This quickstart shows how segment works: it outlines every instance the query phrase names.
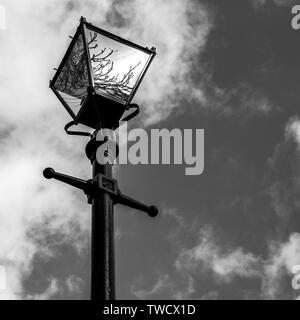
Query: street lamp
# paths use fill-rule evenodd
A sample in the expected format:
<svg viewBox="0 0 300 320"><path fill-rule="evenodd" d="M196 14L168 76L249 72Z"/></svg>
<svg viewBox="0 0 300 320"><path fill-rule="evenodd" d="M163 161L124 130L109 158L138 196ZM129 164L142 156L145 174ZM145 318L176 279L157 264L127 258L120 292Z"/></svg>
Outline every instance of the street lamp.
<svg viewBox="0 0 300 320"><path fill-rule="evenodd" d="M147 70L155 55L155 48L149 49L133 43L87 23L85 19L81 17L81 22L63 59L53 79L50 83L50 87L54 92L62 103L73 119L75 124L81 123L98 130L103 125L107 128L116 128L121 117L133 98Z"/></svg>
<svg viewBox="0 0 300 320"><path fill-rule="evenodd" d="M51 168L46 168L43 173L44 177L48 179L52 178L68 184L81 190L87 195L88 203L92 205L91 258L91 300L115 300L114 249L114 230L113 207L117 203L146 212L151 217L155 217L158 213L158 209L154 206L148 206L125 195L119 190L117 180L112 178L112 162L101 164L97 162L96 155L98 147L105 142L96 140L98 131L102 129L116 129L121 121L128 121L138 114L140 106L131 102L147 70L155 55L155 48L149 49L133 43L94 26L81 17L79 26L53 79L50 83L51 88L73 119L64 127L67 134L88 136L91 138L86 147L86 154L92 164L92 179L84 180L56 172ZM93 133L69 130L71 126L82 124L94 129ZM130 109L134 110L121 119L125 111Z"/></svg>

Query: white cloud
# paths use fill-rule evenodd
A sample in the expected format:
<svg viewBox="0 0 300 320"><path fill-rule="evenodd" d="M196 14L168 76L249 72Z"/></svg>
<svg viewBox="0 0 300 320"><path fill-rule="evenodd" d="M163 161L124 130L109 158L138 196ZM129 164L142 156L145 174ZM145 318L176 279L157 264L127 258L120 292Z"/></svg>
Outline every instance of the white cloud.
<svg viewBox="0 0 300 320"><path fill-rule="evenodd" d="M211 18L207 10L199 2L182 0L178 0L170 2L155 0L146 2L138 1L134 1L134 7L132 11L137 13L133 19L134 30L137 32L136 38L145 43L147 41L154 44L157 48L158 54L149 70L149 74L146 79L138 95L138 99L145 108L148 115L147 122L154 122L169 114L172 109L178 105L178 98L183 96L190 97L193 91L195 92L194 97L199 99L200 103L205 100L202 90L194 85L189 77L193 69L194 63L199 60L199 55L205 46L207 36L212 26Z"/></svg>
<svg viewBox="0 0 300 320"><path fill-rule="evenodd" d="M292 278L292 271L293 267L300 264L300 233L294 233L289 236L289 240L284 243L274 244L271 247L271 257L265 265L265 273L263 281L263 296L270 299L274 299L281 290L280 285L281 285L280 281L284 275L288 275ZM292 284L291 289L292 291Z"/></svg>
<svg viewBox="0 0 300 320"><path fill-rule="evenodd" d="M82 284L82 279L76 276L72 275L71 275L67 278L66 282L66 286L67 290L70 294L78 293L82 290L81 289L83 282Z"/></svg>
<svg viewBox="0 0 300 320"><path fill-rule="evenodd" d="M198 244L193 248L182 251L175 263L177 271L193 275L194 280L201 276L206 272L212 272L215 278L217 283L228 283L232 281L237 277L248 278L256 278L261 280L261 297L265 299L276 299L282 291L282 280L288 276L291 295L296 295L292 287L291 281L293 276L292 271L293 267L300 264L300 233L295 233L291 234L286 242L271 242L268 255L265 259L252 253L245 253L242 248L237 248L225 249L225 245L217 245L213 234L210 229L205 229L201 234Z"/></svg>
<svg viewBox="0 0 300 320"><path fill-rule="evenodd" d="M270 168L270 179L271 177L270 185L267 191L271 199L271 204L277 216L281 218L281 222L278 226L278 231L282 232L287 228L291 227L293 229L291 222L298 214L300 185L299 179L300 173L299 159L300 151L300 120L296 117L291 117L287 122L285 126L284 138L275 146L274 153L268 160Z"/></svg>
<svg viewBox="0 0 300 320"><path fill-rule="evenodd" d="M139 277L130 288L131 293L136 297L141 300L158 299L166 299L185 300L190 298L195 292L194 282L195 282L194 278L188 274L184 275L183 279L181 279L180 284L176 281L168 274L163 274L159 272L157 278L153 285L148 289L143 287L143 278ZM202 298L205 299L205 297Z"/></svg>
<svg viewBox="0 0 300 320"><path fill-rule="evenodd" d="M296 143L297 143L298 149L300 152L300 120L297 118L291 118L287 124L286 127L286 133L285 137L287 141L289 138L293 138Z"/></svg>
<svg viewBox="0 0 300 320"><path fill-rule="evenodd" d="M156 46L158 53L139 91L137 99L142 105L147 114L146 121L155 122L168 115L173 108L177 106L178 96L184 94L188 96L195 91L200 100L204 99L200 88L195 88L189 76L193 69L193 64L198 58L205 45L207 36L212 26L211 18L207 9L197 1L177 0L168 1L156 0L146 2L139 0L126 1L116 3L107 0L99 1L60 1L56 0L46 3L37 0L31 1L3 1L7 13L8 27L0 36L1 42L5 44L1 51L1 76L4 99L11 102L8 105L4 103L2 113L10 119L15 119L15 112L19 118L26 115L29 109L36 112L49 107L49 103L57 101L46 85L52 73L51 68L57 66L69 41L67 36L72 34L77 26L80 15L84 16L91 22L101 27L145 46ZM126 21L125 26L107 18L112 9L120 14ZM27 100L24 106L24 96Z"/></svg>
<svg viewBox="0 0 300 320"><path fill-rule="evenodd" d="M284 138L276 145L273 156L269 160L270 167L272 171L272 181L268 191L273 209L279 219L276 228L276 233L281 240L284 234L289 236L287 241L274 241L270 246L269 260L265 263L265 276L263 280L263 295L268 298L276 298L282 291L282 279L288 275L292 278L291 273L292 267L300 263L300 234L295 232L295 223L298 219L299 207L299 193L300 189L299 178L300 132L300 121L298 117L291 117L287 122L285 126Z"/></svg>
<svg viewBox="0 0 300 320"><path fill-rule="evenodd" d="M48 300L57 294L60 290L59 286L58 281L56 278L52 278L49 282L50 282L49 285L44 292L40 293L41 294L31 295L27 296L27 299L32 300Z"/></svg>
<svg viewBox="0 0 300 320"><path fill-rule="evenodd" d="M214 87L214 96L210 102L212 109L222 113L228 116L239 114L245 117L259 115L267 115L276 108L271 102L265 95L265 94L256 88L252 88L247 85L243 84L238 84L235 88L228 90L221 88Z"/></svg>
<svg viewBox="0 0 300 320"><path fill-rule="evenodd" d="M50 278L48 287L42 292L37 294L32 295L28 295L27 294L26 299L31 300L49 300L49 299L57 297L57 295L61 295L66 296L72 295L73 298L75 294L76 294L81 291L82 280L74 275L70 275L67 279L63 280L60 280L56 278Z"/></svg>
<svg viewBox="0 0 300 320"><path fill-rule="evenodd" d="M203 272L209 271L213 273L217 281L226 282L230 282L233 278L238 276L243 277L251 277L259 275L259 267L260 259L251 253L245 253L242 248L238 248L226 250L216 244L214 236L210 227L202 230L199 237L199 241L195 246L190 249L183 249L179 255L175 263L176 269L179 271L186 271L191 272L196 276Z"/></svg>
<svg viewBox="0 0 300 320"><path fill-rule="evenodd" d="M255 279L259 281L261 286L256 294L256 298L270 299L274 299L282 297L293 297L297 300L297 292L292 287L292 281L293 277L292 270L295 265L300 265L300 233L291 233L286 241L270 241L266 243L268 249L265 255L259 255L240 247L231 246L229 242L224 242L210 226L200 227L199 233L199 221L192 224L187 224L185 220L178 219L179 213L174 209L169 209L165 208L165 215L174 218L177 223L181 227L184 234L195 235L195 231L198 236L194 245L185 246L181 235L177 233L177 240L173 238L170 239L171 243L179 250L174 262L174 271L164 278L164 288L170 290L165 292L167 298L184 299L213 299L218 298L218 288L231 283L239 278L242 279ZM198 283L199 283L208 276L215 280L211 285L213 294L206 296L203 292L196 295ZM153 290L154 286L147 290L143 288L143 292L151 293L150 298L155 299L157 292ZM162 284L162 278L160 274L156 282ZM142 285L139 282L135 288L137 292ZM248 295L245 289L245 298Z"/></svg>
<svg viewBox="0 0 300 320"><path fill-rule="evenodd" d="M194 294L196 290L195 289L195 281L193 277L187 273L185 281L185 286L183 286L176 288L175 293L174 291L173 297L178 300L186 300L190 298L192 294ZM203 301L205 298L207 297L203 297Z"/></svg>
<svg viewBox="0 0 300 320"><path fill-rule="evenodd" d="M247 251L241 247L233 247L226 243L217 240L216 234L211 227L204 227L201 230L195 245L190 248L183 247L175 258L174 265L175 269L166 274L159 272L156 280L150 288L145 288L143 279L139 278L131 288L131 292L139 299L175 299L183 300L186 299L217 299L219 295L219 290L222 286L227 285L238 279L255 279L260 281L260 286L254 296L257 299L276 299L282 297L293 297L297 300L299 294L292 287L292 282L293 276L292 270L295 265L300 265L300 233L291 233L287 241L274 241L269 243L269 249L264 257ZM208 293L197 291L197 287L202 280L211 276L214 281L211 285L212 291ZM245 288L245 299L248 297L247 289Z"/></svg>
<svg viewBox="0 0 300 320"><path fill-rule="evenodd" d="M259 281L261 286L257 292L245 293L245 298L248 296L267 299L293 298L298 299L299 293L292 288L292 268L296 265L300 265L300 233L295 233L298 219L299 207L299 165L300 139L300 121L297 117L293 117L286 123L284 139L276 146L274 156L270 159L271 169L276 175L271 177L272 183L269 193L271 197L271 203L278 219L272 234L275 241L266 240L267 250L264 255L258 255L241 247L235 247L217 237L217 233L210 227L198 227L204 225L199 221L195 223L188 223L176 209L164 208L164 217L173 219L176 223L176 227L170 227L170 234L174 234L174 237L168 237L174 249L180 250L174 261L175 269L168 279L168 286L173 290L168 297L175 297L183 299L195 298L195 291L199 282L201 286L201 280L212 275L214 282L211 286L217 294L210 298L217 297L219 288L239 278L252 279ZM200 233L195 242L191 243L191 239L198 234L200 228ZM189 235L188 241L183 237L184 233ZM152 293L152 288L146 291ZM155 292L152 297L155 298Z"/></svg>
<svg viewBox="0 0 300 320"><path fill-rule="evenodd" d="M22 282L31 272L33 259L36 254L42 254L51 257L54 253L47 236L59 233L61 242L68 242L80 250L85 247L89 230L89 209L85 202L84 196L67 186L51 181L45 181L41 174L44 167L53 166L56 170L88 178L90 174L90 165L84 154L84 139L66 136L63 131L68 115L48 87L48 82L54 73L51 67L57 67L70 40L67 36L73 34L78 24L80 16L84 16L91 22L145 46L156 46L158 54L145 79L137 98L146 112L145 121L149 123L160 120L168 115L176 105L178 93L188 94L188 88L193 89L190 82L189 75L192 69L192 62L205 46L206 38L212 25L207 9L196 1L178 0L166 1L158 0L145 2L140 0L135 0L115 3L107 0L98 1L92 0L81 1L53 0L49 2L35 0L17 1L5 1L1 3L5 7L7 28L0 31L0 106L0 192L1 196L0 217L0 264L6 267L7 277L7 290L1 293L0 298L18 299L24 297ZM118 10L126 22L124 25L108 19L109 13ZM55 291L56 282L52 280L47 294Z"/></svg>
<svg viewBox="0 0 300 320"><path fill-rule="evenodd" d="M142 281L138 281L131 286L131 292L139 299L143 300L150 299L154 296L155 296L159 295L163 293L167 290L168 291L171 289L172 285L170 281L170 278L168 274L159 274L157 282L154 284L152 288L148 289L140 289L140 282Z"/></svg>

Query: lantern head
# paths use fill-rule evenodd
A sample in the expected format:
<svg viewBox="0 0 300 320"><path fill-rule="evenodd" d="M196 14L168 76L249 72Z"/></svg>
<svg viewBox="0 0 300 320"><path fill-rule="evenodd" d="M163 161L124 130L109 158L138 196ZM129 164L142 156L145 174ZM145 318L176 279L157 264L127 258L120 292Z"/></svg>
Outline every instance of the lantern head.
<svg viewBox="0 0 300 320"><path fill-rule="evenodd" d="M80 123L95 129L102 127L111 128L116 128L124 112L130 103L136 92L147 70L155 55L155 48L148 49L96 27L89 23L83 18L81 18L80 24L53 79L50 83L50 87L62 103L73 119L76 124Z"/></svg>

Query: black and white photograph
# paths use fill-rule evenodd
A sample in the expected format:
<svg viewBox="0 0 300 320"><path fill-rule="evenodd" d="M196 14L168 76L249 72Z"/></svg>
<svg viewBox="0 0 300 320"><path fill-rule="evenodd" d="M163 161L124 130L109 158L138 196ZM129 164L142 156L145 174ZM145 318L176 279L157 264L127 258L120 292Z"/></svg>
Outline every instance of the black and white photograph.
<svg viewBox="0 0 300 320"><path fill-rule="evenodd" d="M38 300L84 300L99 304L98 318L158 316L162 319L176 316L199 317L201 306L208 300L300 300L300 0L0 0L0 300L26 300L24 306Z"/></svg>

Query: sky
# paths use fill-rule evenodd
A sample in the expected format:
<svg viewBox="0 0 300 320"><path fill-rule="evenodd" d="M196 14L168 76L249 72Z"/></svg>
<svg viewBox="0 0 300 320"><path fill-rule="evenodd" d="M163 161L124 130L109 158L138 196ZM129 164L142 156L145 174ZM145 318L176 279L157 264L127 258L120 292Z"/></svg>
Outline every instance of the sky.
<svg viewBox="0 0 300 320"><path fill-rule="evenodd" d="M71 119L49 88L49 83L70 41L82 16L95 25L144 46L157 47L157 54L133 101L142 107L141 114L130 123L130 128L205 129L205 167L202 175L188 176L184 174L184 165L121 165L115 168L115 175L123 192L145 203L158 205L161 214L154 220L143 213L115 205L116 291L117 299L300 299L300 292L292 288L293 267L300 264L300 221L299 217L300 175L300 117L299 110L300 31L291 29L292 7L298 1L278 0L153 0L149 1L135 0L118 1L98 0L73 1L61 0L0 0L1 16L5 13L5 24L0 23L0 263L6 274L6 289L0 288L0 299L89 299L90 265L90 208L83 193L61 183L42 178L42 170L49 166L60 172L87 179L91 176L90 164L84 153L87 138L67 136L62 128Z"/></svg>

